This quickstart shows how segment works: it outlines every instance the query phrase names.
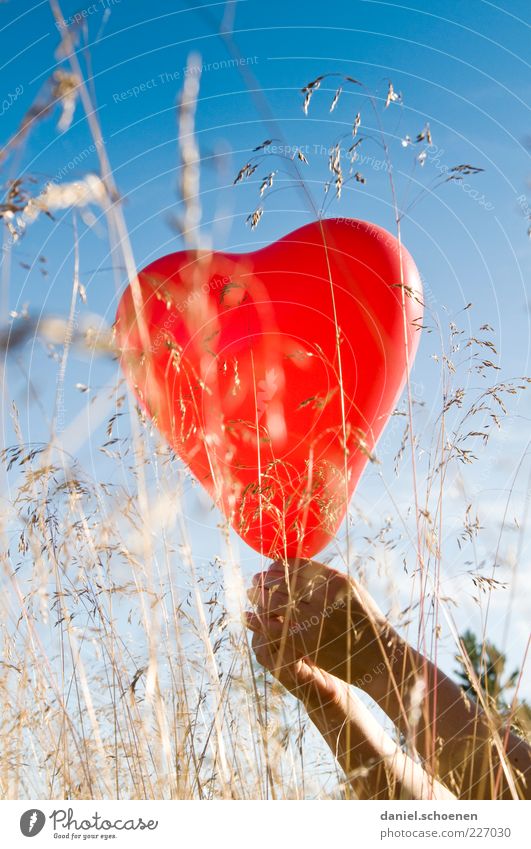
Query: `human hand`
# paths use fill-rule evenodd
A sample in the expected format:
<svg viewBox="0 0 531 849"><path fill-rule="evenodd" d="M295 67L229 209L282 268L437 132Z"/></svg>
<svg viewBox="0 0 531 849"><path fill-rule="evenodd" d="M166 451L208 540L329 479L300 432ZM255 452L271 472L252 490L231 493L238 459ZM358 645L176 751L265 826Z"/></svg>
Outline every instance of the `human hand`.
<svg viewBox="0 0 531 849"><path fill-rule="evenodd" d="M252 645L258 662L269 670L289 691L303 702L310 718L322 735L344 772L357 798L372 799L390 798L435 799L455 799L454 795L424 770L421 765L409 758L387 734L347 683L319 667L309 657L299 656L295 641L283 638L284 624L281 617L270 617L250 613L246 615L248 627L254 631Z"/></svg>
<svg viewBox="0 0 531 849"><path fill-rule="evenodd" d="M317 666L308 657L299 657L294 653L292 644L282 643L282 639L275 639L271 632L275 633L278 621L269 621L264 617L259 618L253 614L246 614L247 625L253 632L252 647L258 663L270 671L277 680L292 694L303 702L309 712L331 706L343 707L348 697L346 683Z"/></svg>
<svg viewBox="0 0 531 849"><path fill-rule="evenodd" d="M255 608L255 630L263 630L271 640L281 644L282 650L294 658L307 658L312 664L343 680L361 687L370 680L375 673L385 670L386 648L395 635L389 623L368 593L353 578L315 561L274 562L266 572L257 574L247 595Z"/></svg>

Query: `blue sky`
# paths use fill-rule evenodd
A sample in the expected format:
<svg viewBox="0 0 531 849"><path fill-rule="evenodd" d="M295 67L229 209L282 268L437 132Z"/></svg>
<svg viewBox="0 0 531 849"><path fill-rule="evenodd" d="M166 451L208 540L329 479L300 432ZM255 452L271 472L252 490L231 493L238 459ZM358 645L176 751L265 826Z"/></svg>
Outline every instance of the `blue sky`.
<svg viewBox="0 0 531 849"><path fill-rule="evenodd" d="M232 187L233 178L258 143L273 136L276 144L301 147L308 159L303 174L319 206L327 173L327 149L350 131L354 115L360 110L365 134L378 135L367 91L376 98L400 196L413 200L421 189L436 180L443 167L467 163L484 170L462 183L445 184L413 206L403 220L403 237L425 280L432 312L446 329L452 318L471 335L485 322L493 326L501 377L529 374L529 242L525 217L531 206L529 147L529 8L526 2L384 2L341 0L333 4L242 1L237 3L159 3L79 0L60 4L65 20L83 19L80 56L99 113L104 139L120 191L137 266L183 246L169 219L179 213L177 136L175 106L191 50L203 67L197 113L197 137L201 154L201 241L220 249L251 250L309 221L314 215L298 190L278 176L278 190L265 202L263 220L254 232L245 225L246 216L257 206L258 182ZM55 67L59 33L47 2L37 4L8 2L0 6L2 50L2 142L11 136ZM2 324L26 302L31 312L67 313L70 298L73 262L70 212L53 224L44 217L33 224L3 269ZM58 114L38 124L21 151L6 161L3 180L30 172L41 182L58 174L72 180L99 168L90 134L79 103L69 130L57 132ZM504 438L470 479L493 530L484 555L493 541L508 489L526 444L530 407L528 400L511 407ZM111 324L125 277L114 280L103 226L91 228L79 220L81 281L87 286L88 304L79 310L97 314ZM359 166L367 182L346 187L341 201L331 203L326 213L365 218L394 229L388 177L380 147L368 145ZM93 397L116 383L117 365L71 357L65 381L65 429L94 404ZM440 369L430 357L441 348L436 334L424 335L413 376L425 405L418 426L426 434L440 405ZM325 71L349 75L363 81L366 90L346 86L334 113L328 110L338 82L330 78L313 97L308 116L302 112L301 86ZM8 388L21 407L25 434L32 440L43 438L46 428L14 365ZM56 385L46 353L37 345L24 351L24 362L47 407ZM355 496L360 507L386 509L379 479L369 471ZM403 146L401 140L414 137L429 123L434 144L422 168L416 159L423 145ZM106 469L81 432L76 449L96 478ZM515 513L522 514L528 465L524 465L516 486ZM392 432L384 464L391 480L393 455L401 434ZM389 79L403 100L383 110ZM448 486L449 498L461 499L458 475ZM273 159L260 165L258 178L280 165ZM207 544L198 529L194 542L207 557ZM252 571L257 559L244 549L241 557ZM48 276L43 278L36 256L45 254ZM77 381L91 386L87 396L73 389ZM398 498L406 498L399 479L391 487ZM524 624L513 655L521 654ZM459 552L449 552L448 575ZM5 441L13 437L6 420Z"/></svg>
<svg viewBox="0 0 531 849"><path fill-rule="evenodd" d="M253 146L274 133L284 144L304 146L311 166L304 172L319 199L322 193L316 183L326 176L326 156L313 153L348 132L353 115L361 106L363 119L375 126L366 99L352 86L331 116L327 110L336 84L332 78L315 97L307 119L301 111L300 86L324 71L348 73L362 80L377 97L385 97L388 79L403 96L403 106L393 106L384 117L396 171L408 173L414 151L401 149L398 140L408 134L414 137L429 119L439 163L450 166L465 162L486 169L474 178L474 189L484 197L488 210L455 185L447 185L415 208L403 223L405 239L436 298L451 308L481 298L482 317L495 323L505 360L524 363L527 358L527 318L522 267L528 257L525 221L517 199L527 193L529 113L526 100L529 83L528 27L516 18L525 16L525 3L510 3L506 10L483 2L418 4L419 9L392 3L358 2L307 5L304 10L279 3L198 4L197 11L157 9L149 20L144 3L106 1L107 13L100 2L84 5L94 85L109 156L126 203L125 210L138 265L181 244L164 219L177 211L175 103L190 50L199 52L204 66L197 120L198 137L205 162L202 171L203 232L220 248L271 240L312 216L297 192L282 191L272 197L259 230L250 234L243 221L255 204L256 186L230 191L228 185ZM46 2L39 4L9 25L19 7L5 5L3 39L13 58L3 63L4 96L24 85L24 92L3 117L3 138L13 131L55 65L53 55L59 35ZM36 174L52 176L64 169L74 177L98 166L79 106L72 126L66 134L52 132L51 120L40 123L26 148L24 158ZM367 185L346 193L342 203L331 205L327 213L359 215L393 228L387 179L368 165ZM250 79L235 68L216 68L232 57L216 30L222 20L234 26L233 38ZM100 307L106 292L101 271L93 286L93 303ZM210 222L223 209L229 211L230 225L213 229ZM62 3L65 20L79 13L79 3ZM426 183L437 174L428 162L420 176ZM53 302L61 303L62 287L54 285ZM84 159L77 169L69 165L81 153ZM277 126L263 119L268 110ZM135 95L127 92L151 84Z"/></svg>

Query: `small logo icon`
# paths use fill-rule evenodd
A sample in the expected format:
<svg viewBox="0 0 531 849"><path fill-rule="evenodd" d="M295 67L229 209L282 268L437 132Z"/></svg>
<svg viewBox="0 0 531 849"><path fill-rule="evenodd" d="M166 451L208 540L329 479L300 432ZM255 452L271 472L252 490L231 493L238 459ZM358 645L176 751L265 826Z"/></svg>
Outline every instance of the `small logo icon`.
<svg viewBox="0 0 531 849"><path fill-rule="evenodd" d="M33 837L40 833L44 826L47 818L43 812L37 809L29 809L23 813L20 819L20 829L23 835L27 837Z"/></svg>

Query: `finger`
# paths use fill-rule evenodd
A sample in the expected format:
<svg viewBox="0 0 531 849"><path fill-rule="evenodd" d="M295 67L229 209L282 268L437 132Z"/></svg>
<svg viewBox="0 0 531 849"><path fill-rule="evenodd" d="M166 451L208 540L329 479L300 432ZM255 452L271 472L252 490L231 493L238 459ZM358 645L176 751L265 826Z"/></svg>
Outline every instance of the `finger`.
<svg viewBox="0 0 531 849"><path fill-rule="evenodd" d="M257 632L253 634L252 643L252 649L258 662L270 670L274 665L274 653L272 644L268 640L262 633Z"/></svg>
<svg viewBox="0 0 531 849"><path fill-rule="evenodd" d="M274 593L269 596L267 595L255 604L255 610L258 616L267 616L276 618L280 617L289 622L294 622L301 618L307 617L307 613L302 612L307 609L305 605L298 606L294 601L284 594Z"/></svg>
<svg viewBox="0 0 531 849"><path fill-rule="evenodd" d="M254 632L260 632L263 630L262 617L254 613L248 612L244 612L244 623L248 629Z"/></svg>
<svg viewBox="0 0 531 849"><path fill-rule="evenodd" d="M304 574L293 574L286 577L285 573L267 571L263 576L261 584L264 590L271 591L278 590L288 594L293 598L301 598L308 594L310 587L310 583L304 579Z"/></svg>
<svg viewBox="0 0 531 849"><path fill-rule="evenodd" d="M287 592L281 589L275 589L270 591L265 591L262 595L258 603L259 604L268 610L274 615L283 615L283 612L286 608L293 607L295 603L295 599Z"/></svg>
<svg viewBox="0 0 531 849"><path fill-rule="evenodd" d="M263 582L264 586L273 586L280 583L287 585L293 590L295 587L299 586L305 582L304 577L304 573L301 571L300 566L296 569L292 567L287 563L277 562L270 566L267 572L263 573Z"/></svg>
<svg viewBox="0 0 531 849"><path fill-rule="evenodd" d="M284 627L282 621L261 613L244 612L244 621L247 628L255 633L262 633L268 635L268 639L276 639L281 637Z"/></svg>
<svg viewBox="0 0 531 849"><path fill-rule="evenodd" d="M286 581L286 574L278 572L269 572L264 573L263 582L263 587L266 588L273 588L271 587L281 586L285 587L289 585L289 581Z"/></svg>
<svg viewBox="0 0 531 849"><path fill-rule="evenodd" d="M274 561L267 570L266 575L282 575L291 578L300 576L306 579L311 578L317 575L324 575L335 574L337 571L323 564L318 561L305 558L289 558L285 561Z"/></svg>
<svg viewBox="0 0 531 849"><path fill-rule="evenodd" d="M302 558L289 558L286 560L281 560L273 561L267 571L277 571L283 574L287 571L291 574L304 568L310 564L314 564L319 567L326 568L321 564L316 561L300 557Z"/></svg>
<svg viewBox="0 0 531 849"><path fill-rule="evenodd" d="M274 586L282 582L288 587L291 593L300 596L311 596L317 591L325 588L330 580L337 575L337 571L316 561L299 559L285 562L278 561L271 565L267 572L261 574L261 582L265 588Z"/></svg>
<svg viewBox="0 0 531 849"><path fill-rule="evenodd" d="M252 587L247 590L247 597L250 603L255 607L260 606L266 610L270 608L270 593L262 587Z"/></svg>
<svg viewBox="0 0 531 849"><path fill-rule="evenodd" d="M258 583L254 583L247 591L247 597L253 604L257 603L265 598L266 588L262 582Z"/></svg>
<svg viewBox="0 0 531 849"><path fill-rule="evenodd" d="M275 571L284 574L286 570L286 567L289 563L289 561L279 560L275 560L277 561L272 561L267 570L267 573Z"/></svg>
<svg viewBox="0 0 531 849"><path fill-rule="evenodd" d="M268 633L260 632L254 632L252 640L252 648L259 663L267 668L277 674L280 668L279 663L283 663L283 656L286 654L279 640L272 638Z"/></svg>
<svg viewBox="0 0 531 849"><path fill-rule="evenodd" d="M255 633L260 633L266 636L269 641L281 639L284 631L285 627L282 621L278 619L264 615L246 612L244 615L246 627Z"/></svg>
<svg viewBox="0 0 531 849"><path fill-rule="evenodd" d="M303 584L312 594L322 589L326 589L331 582L340 575L336 570L321 563L316 561L308 561L301 564L296 573L297 581Z"/></svg>
<svg viewBox="0 0 531 849"><path fill-rule="evenodd" d="M305 597L294 595L284 584L280 584L269 587L264 587L260 586L252 587L247 591L247 596L251 604L256 607L260 606L263 611L269 611L272 613L276 610L283 610L288 607L293 607L299 603L307 603ZM283 615L280 612L275 615Z"/></svg>
<svg viewBox="0 0 531 849"><path fill-rule="evenodd" d="M250 587L246 592L247 597L250 603L254 606L260 602L262 598L262 590L255 587Z"/></svg>
<svg viewBox="0 0 531 849"><path fill-rule="evenodd" d="M281 640L286 629L284 623L280 620L274 617L268 616L261 617L263 632L271 641L276 641Z"/></svg>
<svg viewBox="0 0 531 849"><path fill-rule="evenodd" d="M281 677L299 658L294 654L292 646L286 642L275 640L271 640L267 634L261 633L254 633L252 643L252 648L259 663L267 668L277 677Z"/></svg>
<svg viewBox="0 0 531 849"><path fill-rule="evenodd" d="M289 584L282 582L278 582L264 587L262 595L266 604L269 603L272 607L278 604L288 604L292 606L306 605L311 602L315 594L314 588L310 585L301 582Z"/></svg>

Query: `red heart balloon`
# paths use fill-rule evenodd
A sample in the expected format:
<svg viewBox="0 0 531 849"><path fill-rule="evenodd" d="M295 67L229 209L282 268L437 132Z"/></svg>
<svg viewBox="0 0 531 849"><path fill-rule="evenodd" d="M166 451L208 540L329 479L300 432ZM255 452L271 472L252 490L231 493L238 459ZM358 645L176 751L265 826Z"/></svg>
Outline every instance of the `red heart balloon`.
<svg viewBox="0 0 531 849"><path fill-rule="evenodd" d="M119 305L115 327L125 373L141 405L247 543L268 557L312 557L332 539L346 513L348 502L398 398L417 349L422 308L420 276L410 255L391 234L376 225L352 219L316 221L253 253L241 254L183 251L160 258L143 270L125 292Z"/></svg>

